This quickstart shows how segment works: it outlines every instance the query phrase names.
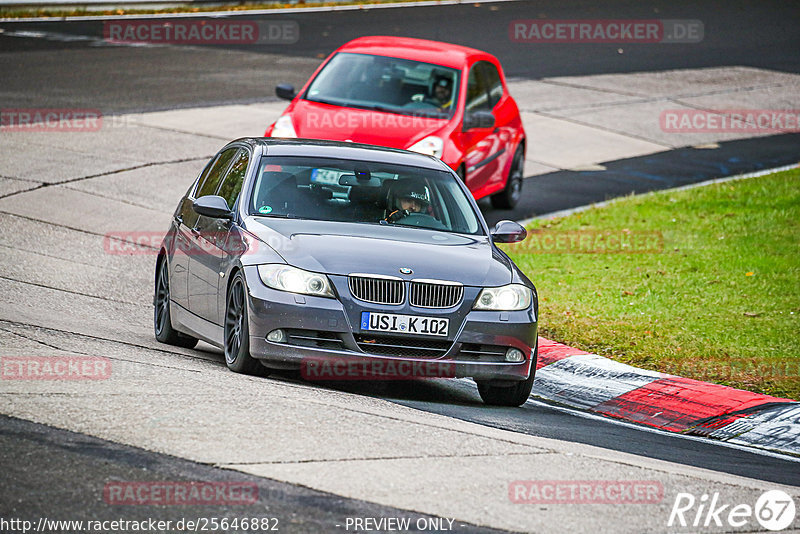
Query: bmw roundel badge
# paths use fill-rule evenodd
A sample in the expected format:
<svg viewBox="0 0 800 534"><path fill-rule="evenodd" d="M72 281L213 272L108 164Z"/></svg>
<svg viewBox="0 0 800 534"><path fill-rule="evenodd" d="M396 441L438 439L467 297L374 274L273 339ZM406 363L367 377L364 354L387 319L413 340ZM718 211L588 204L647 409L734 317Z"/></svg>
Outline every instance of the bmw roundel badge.
<svg viewBox="0 0 800 534"><path fill-rule="evenodd" d="M413 273L413 271L412 269L403 267L404 268L400 268L399 271L400 273L405 275L409 275Z"/></svg>

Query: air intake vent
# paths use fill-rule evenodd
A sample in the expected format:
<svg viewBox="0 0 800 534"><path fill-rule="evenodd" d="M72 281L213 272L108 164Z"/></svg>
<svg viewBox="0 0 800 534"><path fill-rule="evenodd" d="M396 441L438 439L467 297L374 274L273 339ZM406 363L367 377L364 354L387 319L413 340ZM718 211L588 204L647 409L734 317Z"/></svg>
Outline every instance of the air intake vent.
<svg viewBox="0 0 800 534"><path fill-rule="evenodd" d="M452 341L426 340L404 337L373 336L355 335L356 342L361 350L366 353L371 354L408 358L440 358L447 352L452 344Z"/></svg>
<svg viewBox="0 0 800 534"><path fill-rule="evenodd" d="M351 293L355 298L366 302L379 304L396 305L402 304L405 298L404 291L404 283L401 279L392 277L383 277L372 275L353 274L349 276L349 286Z"/></svg>
<svg viewBox="0 0 800 534"><path fill-rule="evenodd" d="M426 308L448 308L457 305L461 300L463 296L463 287L460 283L431 280L416 280L411 283L410 302L411 306Z"/></svg>

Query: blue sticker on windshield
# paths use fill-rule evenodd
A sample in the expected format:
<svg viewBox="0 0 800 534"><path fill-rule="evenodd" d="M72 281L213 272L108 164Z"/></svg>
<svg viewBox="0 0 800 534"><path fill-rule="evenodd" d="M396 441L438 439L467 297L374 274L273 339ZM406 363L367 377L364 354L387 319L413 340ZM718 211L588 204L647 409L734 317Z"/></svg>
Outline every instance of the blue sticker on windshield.
<svg viewBox="0 0 800 534"><path fill-rule="evenodd" d="M258 211L263 214L267 214L271 213L272 209L272 207L270 206L262 206Z"/></svg>

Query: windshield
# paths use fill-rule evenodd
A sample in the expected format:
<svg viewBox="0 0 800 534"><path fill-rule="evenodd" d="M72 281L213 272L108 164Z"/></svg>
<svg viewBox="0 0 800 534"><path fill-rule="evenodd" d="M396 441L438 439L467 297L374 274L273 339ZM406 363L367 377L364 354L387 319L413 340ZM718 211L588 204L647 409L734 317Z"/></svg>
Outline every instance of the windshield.
<svg viewBox="0 0 800 534"><path fill-rule="evenodd" d="M352 107L427 117L448 118L452 116L457 103L459 73L456 69L404 59L353 53L337 53L311 83L305 95L307 100L347 107Z"/></svg>
<svg viewBox="0 0 800 534"><path fill-rule="evenodd" d="M483 234L479 219L465 194L452 174L442 171L364 161L300 157L263 157L249 205L249 214L258 216L308 219L414 227L468 234Z"/></svg>

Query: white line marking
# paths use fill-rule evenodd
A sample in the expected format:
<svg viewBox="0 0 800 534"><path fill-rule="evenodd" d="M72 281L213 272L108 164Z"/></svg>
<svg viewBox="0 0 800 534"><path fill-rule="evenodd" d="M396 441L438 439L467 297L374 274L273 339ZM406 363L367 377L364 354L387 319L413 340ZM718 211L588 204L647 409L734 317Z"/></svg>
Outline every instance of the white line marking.
<svg viewBox="0 0 800 534"><path fill-rule="evenodd" d="M90 36L57 32L23 30L17 31L15 30L7 31L2 32L3 35L12 37L44 39L49 41L68 42L88 42L92 46L121 46L146 47L167 46L166 44L142 42L114 42L106 40L102 37Z"/></svg>

